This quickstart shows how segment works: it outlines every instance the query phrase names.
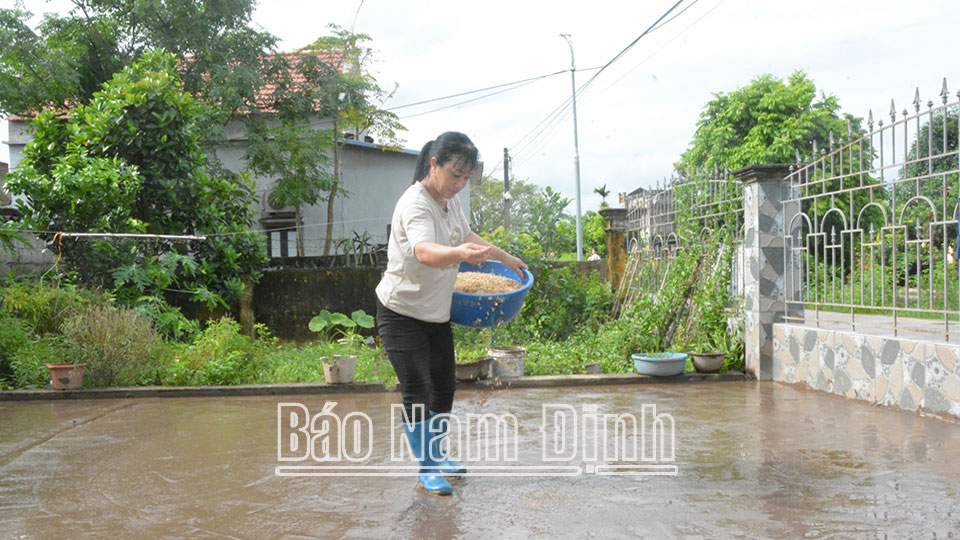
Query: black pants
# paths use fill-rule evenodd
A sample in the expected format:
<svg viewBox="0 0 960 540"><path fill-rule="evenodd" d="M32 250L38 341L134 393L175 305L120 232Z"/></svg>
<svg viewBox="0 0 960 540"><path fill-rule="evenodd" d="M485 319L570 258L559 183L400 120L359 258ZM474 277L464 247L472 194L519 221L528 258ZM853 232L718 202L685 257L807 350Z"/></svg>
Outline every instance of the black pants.
<svg viewBox="0 0 960 540"><path fill-rule="evenodd" d="M410 422L419 422L425 420L421 413L447 413L451 411L455 390L455 357L452 331L450 323L430 323L399 314L386 307L377 299L377 325L383 346L398 378L401 390L404 409ZM422 409L413 407L422 404Z"/></svg>

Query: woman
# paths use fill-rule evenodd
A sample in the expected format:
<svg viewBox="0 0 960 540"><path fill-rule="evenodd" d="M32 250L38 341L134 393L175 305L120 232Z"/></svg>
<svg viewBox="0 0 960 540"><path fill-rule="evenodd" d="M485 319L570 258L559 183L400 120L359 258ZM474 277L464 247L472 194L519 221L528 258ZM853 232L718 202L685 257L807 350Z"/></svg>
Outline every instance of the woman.
<svg viewBox="0 0 960 540"><path fill-rule="evenodd" d="M466 472L461 464L446 459L439 451L446 429L445 415L451 411L455 388L455 363L452 331L449 320L452 296L460 261L478 265L489 258L499 260L521 276L524 262L487 242L471 231L456 194L465 187L478 162L478 150L466 135L456 132L446 132L424 146L418 158L413 183L400 198L394 210L388 247L387 269L376 289L378 329L385 351L399 379L405 415L404 431L420 464L419 487L430 494L451 494L451 486L441 473L462 474Z"/></svg>

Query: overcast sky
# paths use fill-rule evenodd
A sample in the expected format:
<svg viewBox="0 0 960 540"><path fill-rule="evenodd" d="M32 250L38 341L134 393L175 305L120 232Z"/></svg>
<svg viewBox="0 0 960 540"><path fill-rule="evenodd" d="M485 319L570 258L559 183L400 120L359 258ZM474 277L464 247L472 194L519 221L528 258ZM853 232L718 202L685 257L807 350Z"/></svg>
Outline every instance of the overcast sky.
<svg viewBox="0 0 960 540"><path fill-rule="evenodd" d="M960 64L956 60L956 34L960 24L960 3L956 0L684 0L671 16L689 8L666 25L638 41L626 54L609 66L577 100L583 211L600 207L594 188L605 184L613 195L607 200L616 206L616 194L653 185L667 176L691 140L701 110L714 92L730 92L767 72L781 78L803 69L821 91L837 96L843 111L865 117L869 109L888 121L891 98L900 110L909 105L918 86L922 100L936 100L945 76L954 102L960 86ZM396 110L407 129L405 147L417 149L444 130L464 131L477 143L489 172L502 179L502 149L511 148L513 176L554 188L574 199L573 124L569 106L556 122L541 124L571 96L570 49L559 33L571 34L578 70L605 65L640 35L678 0L503 1L409 0L261 0L253 21L280 38L282 50L294 50L327 33L328 22L369 35L376 50L374 69L383 88L399 87L385 106L389 108L567 70L514 90L437 111L432 110L482 96L477 94ZM33 13L63 9L68 0L24 2ZM584 84L596 71L577 71L577 86ZM10 7L14 2L2 0L0 6Z"/></svg>

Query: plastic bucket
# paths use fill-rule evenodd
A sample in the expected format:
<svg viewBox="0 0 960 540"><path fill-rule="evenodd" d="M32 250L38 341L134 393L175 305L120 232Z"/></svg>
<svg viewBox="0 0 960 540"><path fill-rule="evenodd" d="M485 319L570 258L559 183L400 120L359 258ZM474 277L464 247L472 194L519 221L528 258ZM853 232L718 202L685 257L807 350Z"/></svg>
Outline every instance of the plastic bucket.
<svg viewBox="0 0 960 540"><path fill-rule="evenodd" d="M514 378L522 376L524 372L526 349L521 347L495 347L488 349L488 355L491 359L490 366L490 373L493 378Z"/></svg>

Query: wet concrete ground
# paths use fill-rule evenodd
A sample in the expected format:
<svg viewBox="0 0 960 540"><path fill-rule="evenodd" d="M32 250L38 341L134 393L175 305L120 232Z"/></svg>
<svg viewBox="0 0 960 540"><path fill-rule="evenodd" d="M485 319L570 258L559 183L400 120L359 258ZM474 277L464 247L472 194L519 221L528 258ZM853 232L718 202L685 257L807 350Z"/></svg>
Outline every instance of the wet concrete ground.
<svg viewBox="0 0 960 540"><path fill-rule="evenodd" d="M454 414L513 413L520 421L519 465L542 466L542 404L569 404L577 409L597 403L599 412L637 412L647 403L674 418L677 476L671 476L469 477L454 483L454 495L442 498L420 494L409 477L277 477L278 455L277 402L300 402L313 414L322 410L324 396L157 399L0 403L0 537L9 538L785 538L956 538L960 532L960 425L881 408L776 383L720 382L701 384L538 389L458 393ZM330 395L341 415L356 410L369 415L374 426L375 451L366 463L388 463L391 410L398 394ZM589 466L581 455L563 465Z"/></svg>

